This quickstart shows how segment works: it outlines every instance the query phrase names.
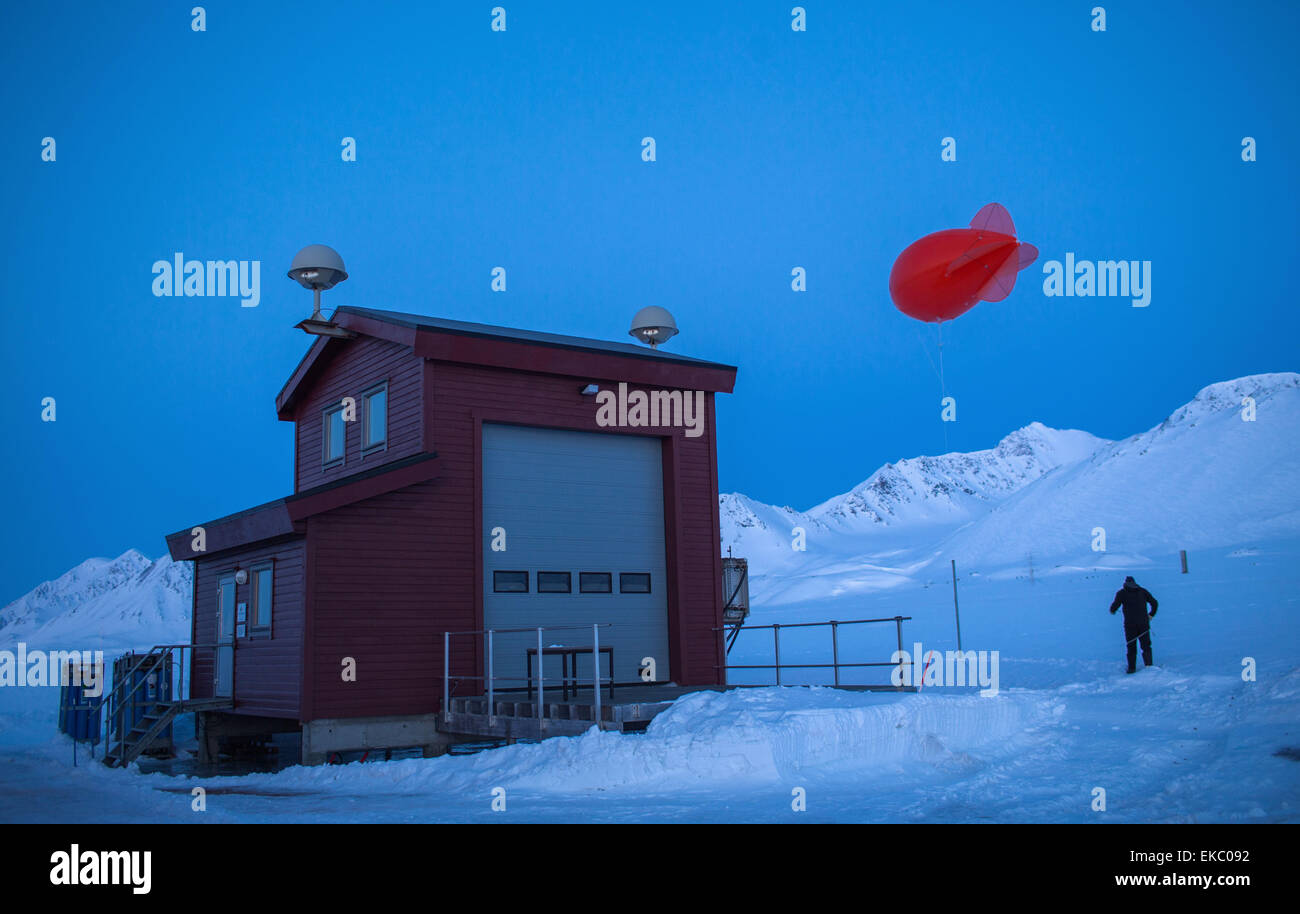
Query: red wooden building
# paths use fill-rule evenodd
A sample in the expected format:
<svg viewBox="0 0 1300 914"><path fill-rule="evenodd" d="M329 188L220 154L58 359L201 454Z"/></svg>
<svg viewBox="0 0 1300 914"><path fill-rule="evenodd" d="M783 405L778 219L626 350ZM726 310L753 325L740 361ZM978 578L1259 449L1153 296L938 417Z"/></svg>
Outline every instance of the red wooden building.
<svg viewBox="0 0 1300 914"><path fill-rule="evenodd" d="M600 623L615 681L637 680L650 657L657 681L684 686L722 684L724 658L714 394L733 390L736 368L648 348L343 306L332 318L351 338L318 337L275 400L278 417L295 424L294 492L281 499L185 529L166 538L173 558L195 562L192 643L232 643L232 648L195 649L189 679L194 698L231 695L234 710L202 714L205 735L301 730L304 762L319 762L330 749L436 745L435 722L442 698L444 632ZM484 638L469 636L453 639L450 669L460 677L486 675ZM494 651L495 677L524 687L525 644L501 636ZM460 679L456 695L482 693L482 681Z"/></svg>

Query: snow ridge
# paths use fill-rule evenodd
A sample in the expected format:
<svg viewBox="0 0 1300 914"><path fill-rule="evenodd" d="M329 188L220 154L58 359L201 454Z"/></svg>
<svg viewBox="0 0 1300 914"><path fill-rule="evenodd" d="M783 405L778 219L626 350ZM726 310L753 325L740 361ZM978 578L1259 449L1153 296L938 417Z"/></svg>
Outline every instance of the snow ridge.
<svg viewBox="0 0 1300 914"><path fill-rule="evenodd" d="M1010 434L989 450L905 459L885 465L856 487L805 512L768 506L738 493L721 497L723 547L750 558L751 581L776 573L786 582L766 581L769 595L800 599L890 584L941 556L984 570L1024 563L1029 555L1090 567L1105 559L1144 561L1143 553L1255 542L1300 533L1300 373L1284 372L1254 375L1208 385L1154 428L1119 441L1107 441L1082 431L1052 429L1036 421ZM797 525L807 530L807 552L791 549L791 531ZM1107 535L1106 555L1092 548L1098 527Z"/></svg>
<svg viewBox="0 0 1300 914"><path fill-rule="evenodd" d="M1036 421L1006 436L991 450L904 459L884 466L849 492L826 501L807 512L808 517L842 529L879 524L947 522L967 516L1025 486L1059 466L1088 457L1107 442L1079 430L1053 430Z"/></svg>
<svg viewBox="0 0 1300 914"><path fill-rule="evenodd" d="M22 640L31 644L65 644L74 646L88 640L104 644L134 646L188 640L193 567L165 556L153 561L131 548L115 559L90 558L55 580L43 583L0 610L0 637L7 641Z"/></svg>

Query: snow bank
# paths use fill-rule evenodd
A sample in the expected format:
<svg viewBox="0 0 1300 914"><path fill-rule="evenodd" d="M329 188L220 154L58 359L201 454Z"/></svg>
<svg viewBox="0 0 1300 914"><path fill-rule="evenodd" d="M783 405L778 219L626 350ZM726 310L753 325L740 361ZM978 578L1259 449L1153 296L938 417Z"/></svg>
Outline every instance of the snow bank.
<svg viewBox="0 0 1300 914"><path fill-rule="evenodd" d="M789 687L690 693L657 717L643 735L626 735L592 729L580 736L501 748L471 756L362 765L293 768L273 774L195 781L211 789L234 783L250 789L315 791L343 787L351 794L385 793L400 785L404 792L487 794L493 787L559 793L613 790L671 790L779 782L814 772L856 772L868 777L914 767L966 765L975 751L985 757L1010 753L1033 733L1035 726L1059 714L1059 704L1042 695L1004 693L996 697L854 693L822 688Z"/></svg>

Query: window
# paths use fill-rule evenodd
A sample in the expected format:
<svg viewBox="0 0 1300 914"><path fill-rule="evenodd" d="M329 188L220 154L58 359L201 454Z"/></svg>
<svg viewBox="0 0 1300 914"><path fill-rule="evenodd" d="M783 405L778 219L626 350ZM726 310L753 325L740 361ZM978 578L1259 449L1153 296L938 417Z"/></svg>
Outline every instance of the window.
<svg viewBox="0 0 1300 914"><path fill-rule="evenodd" d="M537 593L571 593L571 572L554 572L538 571Z"/></svg>
<svg viewBox="0 0 1300 914"><path fill-rule="evenodd" d="M344 408L341 403L327 408L324 412L323 429L323 462L325 467L342 464L344 460L346 425L344 418Z"/></svg>
<svg viewBox="0 0 1300 914"><path fill-rule="evenodd" d="M251 592L251 603L249 617L249 628L251 637L271 637L273 601L273 565L267 564L253 567L250 572Z"/></svg>
<svg viewBox="0 0 1300 914"><path fill-rule="evenodd" d="M620 573L620 593L651 593L651 577L649 573Z"/></svg>
<svg viewBox="0 0 1300 914"><path fill-rule="evenodd" d="M493 591L499 593L528 593L528 571L493 571Z"/></svg>
<svg viewBox="0 0 1300 914"><path fill-rule="evenodd" d="M612 593L612 574L608 572L595 573L591 572L584 572L579 574L580 580L580 593Z"/></svg>
<svg viewBox="0 0 1300 914"><path fill-rule="evenodd" d="M386 449L387 433L387 404L388 382L386 381L364 392L362 396L362 453Z"/></svg>

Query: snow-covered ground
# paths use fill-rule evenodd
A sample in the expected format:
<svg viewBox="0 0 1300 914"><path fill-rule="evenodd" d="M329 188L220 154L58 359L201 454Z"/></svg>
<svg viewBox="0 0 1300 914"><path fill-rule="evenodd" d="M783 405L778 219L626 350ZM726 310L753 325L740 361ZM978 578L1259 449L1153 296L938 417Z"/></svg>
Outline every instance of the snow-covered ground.
<svg viewBox="0 0 1300 914"><path fill-rule="evenodd" d="M72 764L72 744L54 734L55 690L0 687L0 821L1068 821L1073 822L1300 821L1300 441L1300 375L1277 373L1213 385L1155 429L1116 443L1033 424L987 452L903 461L883 468L854 490L805 513L773 508L740 496L723 497L724 542L752 561L753 624L907 615L904 646L951 651L956 645L949 560L958 562L962 642L966 650L998 651L998 694L982 697L975 688L931 686L916 694L857 693L817 687L759 688L687 695L638 736L596 732L458 757L290 769L275 773L198 780ZM170 593L178 572L159 562L105 588L95 582L113 562L86 567L75 583L0 609L0 640L61 647L132 646L186 638L188 600L159 597L127 628L114 589L146 584ZM1120 622L1106 610L1125 573L1135 575L1161 602L1152 630L1156 667L1125 676ZM887 660L896 643L892 624L841 629L840 659ZM830 660L829 633L823 628L782 632L782 662ZM733 663L771 662L771 631L743 632L730 657ZM790 549L794 526L805 527L807 551ZM1241 421L1242 397L1256 401L1256 421ZM207 790L206 812L192 810L194 786ZM1094 551L1097 527L1106 528L1106 551ZM888 671L877 668L857 680L886 681ZM1189 574L1180 573L1178 549L1189 552ZM505 810L492 809L499 788L505 790ZM70 595L79 587L95 592L88 601ZM1105 791L1105 811L1095 809L1098 787ZM800 791L807 811L791 808Z"/></svg>

